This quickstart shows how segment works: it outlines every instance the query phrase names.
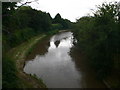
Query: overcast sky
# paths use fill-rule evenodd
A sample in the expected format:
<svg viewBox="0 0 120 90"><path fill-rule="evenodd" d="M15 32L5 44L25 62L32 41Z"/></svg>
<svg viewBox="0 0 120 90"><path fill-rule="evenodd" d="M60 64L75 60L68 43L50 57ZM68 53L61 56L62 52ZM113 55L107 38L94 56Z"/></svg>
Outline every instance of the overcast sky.
<svg viewBox="0 0 120 90"><path fill-rule="evenodd" d="M54 18L57 13L61 13L59 14L63 17L61 18L64 18L68 19L74 22L76 21L76 19L86 15L90 13L92 8L93 9L95 10L96 9L96 5L100 5L104 2L119 1L120 1L120 0L38 0L37 2L33 2L30 4L29 5L33 8L38 9L36 10L41 10L47 12L49 12L52 17ZM34 1L32 0L27 0L30 1ZM22 1L27 1L25 0L24 0Z"/></svg>

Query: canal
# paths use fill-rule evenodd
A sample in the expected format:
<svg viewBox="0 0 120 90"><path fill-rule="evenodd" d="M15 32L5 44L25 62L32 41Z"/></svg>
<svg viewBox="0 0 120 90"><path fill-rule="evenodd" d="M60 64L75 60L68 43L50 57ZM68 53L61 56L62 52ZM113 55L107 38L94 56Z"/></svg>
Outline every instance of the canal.
<svg viewBox="0 0 120 90"><path fill-rule="evenodd" d="M72 49L76 47L75 46L74 43L77 42L74 38L73 33L71 32L63 32L59 33L50 37L48 37L36 45L36 46L31 54L26 57L27 61L25 62L24 71L25 73L34 75L34 74L39 78L41 78L48 88L105 88L105 85L100 81L96 78L95 73L93 70L88 67L88 63L85 60L85 56L77 49Z"/></svg>

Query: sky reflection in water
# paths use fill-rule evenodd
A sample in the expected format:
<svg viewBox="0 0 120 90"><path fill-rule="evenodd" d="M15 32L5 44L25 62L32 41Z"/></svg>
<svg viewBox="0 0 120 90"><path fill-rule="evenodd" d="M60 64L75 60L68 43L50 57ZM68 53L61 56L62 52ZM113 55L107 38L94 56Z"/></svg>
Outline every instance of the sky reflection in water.
<svg viewBox="0 0 120 90"><path fill-rule="evenodd" d="M50 40L50 45L48 49L48 53L47 51L45 55L35 55L37 56L33 60L26 62L26 64L24 68L24 71L29 74L35 74L39 77L43 79L44 83L46 84L48 88L77 88L81 87L80 84L80 79L81 77L79 73L76 69L75 67L75 63L72 60L71 56L69 55L70 49L73 45L73 36L71 32L65 32L53 36ZM54 43L57 42L58 46Z"/></svg>

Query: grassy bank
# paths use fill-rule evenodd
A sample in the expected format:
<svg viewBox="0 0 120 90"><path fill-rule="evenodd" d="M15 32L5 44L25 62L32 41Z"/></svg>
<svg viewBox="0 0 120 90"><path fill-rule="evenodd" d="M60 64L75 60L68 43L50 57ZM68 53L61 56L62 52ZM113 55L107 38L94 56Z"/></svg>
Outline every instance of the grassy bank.
<svg viewBox="0 0 120 90"><path fill-rule="evenodd" d="M25 59L34 49L37 43L45 39L46 38L55 34L58 33L58 30L55 30L51 31L47 33L38 35L38 36L33 37L27 41L21 44L16 47L13 48L7 52L5 56L6 56L4 60L2 60L7 62L5 62L6 64L9 59L9 62L12 62L7 64L9 65L5 65L5 69L6 68L8 72L3 72L7 75L4 76L8 76L5 78L8 79L3 81L8 81L7 82L7 85L6 82L2 85L5 85L4 87L8 87L11 88L9 87L13 88L15 85L15 88L47 88L43 81L39 78L35 76L37 75L33 75L25 74L27 73L23 72L23 70L25 63L26 59ZM9 84L8 82L13 82L12 81L11 78L14 78L13 85ZM9 71L10 73L13 72L10 77L9 75L8 77Z"/></svg>
<svg viewBox="0 0 120 90"><path fill-rule="evenodd" d="M17 71L17 76L19 77L20 85L19 87L24 88L46 88L46 86L41 79L37 79L36 77L29 75L23 72L24 62L25 64L25 57L32 51L32 47L33 49L34 47L38 41L39 41L46 37L46 36L45 34L41 34L43 35L36 36L30 39L29 41L25 42L18 46L10 50L7 54L7 56L13 60L15 60Z"/></svg>

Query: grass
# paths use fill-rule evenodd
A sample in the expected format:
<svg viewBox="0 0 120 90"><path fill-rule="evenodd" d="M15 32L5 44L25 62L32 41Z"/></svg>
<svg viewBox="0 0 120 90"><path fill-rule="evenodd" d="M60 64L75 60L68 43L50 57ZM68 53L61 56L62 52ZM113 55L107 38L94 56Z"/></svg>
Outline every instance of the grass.
<svg viewBox="0 0 120 90"><path fill-rule="evenodd" d="M46 87L46 85L44 84L42 79L37 77L35 74L33 75L30 74L31 77L37 80L38 80L39 83L41 83L42 81L43 85L42 83L43 86L41 87Z"/></svg>
<svg viewBox="0 0 120 90"><path fill-rule="evenodd" d="M11 59L12 57L12 60L15 60L18 73L17 74L17 75L20 79L21 84L20 87L27 88L46 88L46 86L42 81L42 80L32 77L29 75L23 72L23 69L25 61L25 57L31 52L32 52L33 49L37 43L37 42L46 37L46 35L44 34L42 35L36 36L30 39L29 41L25 42L18 46L10 50L7 54L7 57L8 55Z"/></svg>
<svg viewBox="0 0 120 90"><path fill-rule="evenodd" d="M19 86L17 87L24 88L47 88L45 84L43 83L42 79L38 78L34 75L35 76L27 74L23 72L24 64L25 64L25 60L26 56L28 56L33 50L38 42L49 36L51 36L59 32L57 31L59 30L53 30L55 31L51 31L45 34L43 34L33 37L27 41L13 48L7 52L5 56L9 57L15 64L16 67L14 67L17 71L17 73L15 74L18 78L18 82L19 80L18 84ZM8 84L11 85L11 84L12 83ZM10 72L12 72L11 70Z"/></svg>

